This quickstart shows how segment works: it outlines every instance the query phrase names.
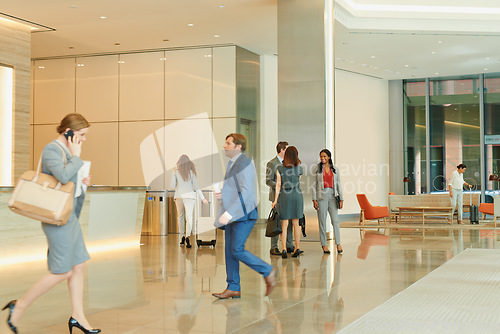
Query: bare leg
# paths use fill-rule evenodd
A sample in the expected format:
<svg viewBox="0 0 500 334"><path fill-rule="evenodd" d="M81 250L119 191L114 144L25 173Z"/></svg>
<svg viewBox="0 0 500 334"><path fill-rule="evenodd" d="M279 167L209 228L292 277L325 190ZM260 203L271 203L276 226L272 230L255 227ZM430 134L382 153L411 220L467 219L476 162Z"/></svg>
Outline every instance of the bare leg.
<svg viewBox="0 0 500 334"><path fill-rule="evenodd" d="M282 230L281 237L282 251L283 249L286 253L286 240L287 236L288 220L282 220Z"/></svg>
<svg viewBox="0 0 500 334"><path fill-rule="evenodd" d="M296 251L298 248L299 250L300 242L300 234L299 219L292 219L293 229L295 245L295 247L294 251Z"/></svg>
<svg viewBox="0 0 500 334"><path fill-rule="evenodd" d="M72 270L72 274L68 281L68 286L70 294L72 306L72 317L78 321L84 328L89 329L93 328L86 319L85 314L83 308L83 298L84 276L85 263L81 263L74 266Z"/></svg>
<svg viewBox="0 0 500 334"><path fill-rule="evenodd" d="M72 274L71 270L70 272L61 274L48 274L39 279L25 294L22 298L16 301L15 307L12 316L11 321L13 325L16 325L24 312L37 298L41 296L52 288L56 285L65 280L70 278Z"/></svg>

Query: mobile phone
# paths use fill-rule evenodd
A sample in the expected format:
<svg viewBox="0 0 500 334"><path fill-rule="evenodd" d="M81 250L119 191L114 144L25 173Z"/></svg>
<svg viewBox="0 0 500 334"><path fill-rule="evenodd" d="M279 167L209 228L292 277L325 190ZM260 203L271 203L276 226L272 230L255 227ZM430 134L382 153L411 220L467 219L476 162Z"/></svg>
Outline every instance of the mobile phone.
<svg viewBox="0 0 500 334"><path fill-rule="evenodd" d="M64 133L65 138L68 140L74 136L74 132L70 129L70 130Z"/></svg>

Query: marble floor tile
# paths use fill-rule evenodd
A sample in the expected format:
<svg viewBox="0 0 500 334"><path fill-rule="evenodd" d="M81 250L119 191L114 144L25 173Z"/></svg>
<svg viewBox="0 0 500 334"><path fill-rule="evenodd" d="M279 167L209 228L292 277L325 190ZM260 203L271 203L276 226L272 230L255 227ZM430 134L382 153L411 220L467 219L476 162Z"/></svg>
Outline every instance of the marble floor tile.
<svg viewBox="0 0 500 334"><path fill-rule="evenodd" d="M323 254L319 242L304 239L300 247L305 253L298 258L283 259L269 254L269 239L264 237L264 224L257 224L247 242L247 249L277 268L277 285L270 297L264 297L265 283L261 276L242 263L240 269L242 292L242 299L216 300L211 294L226 289L226 281L223 238L219 237L215 248L201 247L188 249L179 245L178 235L142 238L140 246L91 254L85 273L84 305L90 322L105 333L292 333L335 333L403 290L467 248L499 249L500 232L496 230L449 230L410 228L389 230L384 228L363 229L341 228L343 255L335 254L333 243L329 240L330 255ZM72 310L66 284L60 284L37 300L26 312L18 325L20 333L68 333L67 322ZM47 272L45 260L0 266L0 301L4 303L20 297L37 279ZM10 333L3 319L0 323L0 334Z"/></svg>

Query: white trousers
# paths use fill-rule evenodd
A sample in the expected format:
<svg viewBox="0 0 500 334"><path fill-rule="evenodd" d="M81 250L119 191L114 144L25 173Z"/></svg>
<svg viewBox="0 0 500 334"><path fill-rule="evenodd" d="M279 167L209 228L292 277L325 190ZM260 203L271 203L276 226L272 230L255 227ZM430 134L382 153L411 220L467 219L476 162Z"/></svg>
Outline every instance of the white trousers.
<svg viewBox="0 0 500 334"><path fill-rule="evenodd" d="M178 217L179 231L182 236L190 236L192 232L193 224L193 220L195 204L196 200L188 198L176 198L175 201L177 209Z"/></svg>
<svg viewBox="0 0 500 334"><path fill-rule="evenodd" d="M463 210L463 190L461 189L453 189L452 187L451 207L452 205L452 220L455 210L456 206L457 207L458 215L458 220L462 222Z"/></svg>

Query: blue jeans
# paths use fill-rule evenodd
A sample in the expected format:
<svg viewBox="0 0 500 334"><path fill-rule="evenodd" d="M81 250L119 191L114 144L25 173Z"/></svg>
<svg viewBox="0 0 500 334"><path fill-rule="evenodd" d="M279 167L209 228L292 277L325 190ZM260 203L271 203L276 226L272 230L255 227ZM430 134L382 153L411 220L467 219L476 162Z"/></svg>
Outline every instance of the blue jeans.
<svg viewBox="0 0 500 334"><path fill-rule="evenodd" d="M239 262L242 262L265 277L267 277L271 272L273 267L245 249L245 243L257 220L246 220L228 224L225 228L225 249L226 267L228 290L237 291L241 291L240 283L239 266Z"/></svg>

